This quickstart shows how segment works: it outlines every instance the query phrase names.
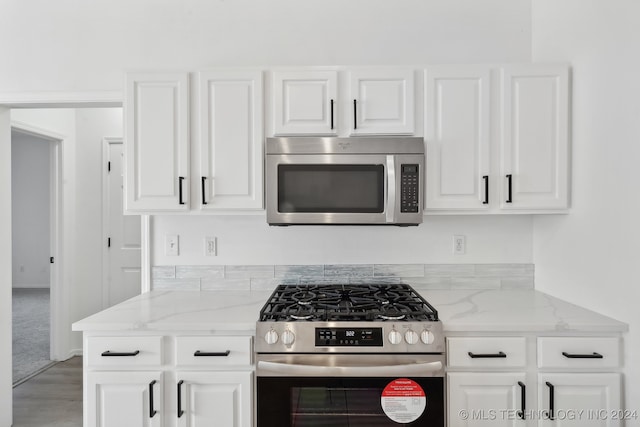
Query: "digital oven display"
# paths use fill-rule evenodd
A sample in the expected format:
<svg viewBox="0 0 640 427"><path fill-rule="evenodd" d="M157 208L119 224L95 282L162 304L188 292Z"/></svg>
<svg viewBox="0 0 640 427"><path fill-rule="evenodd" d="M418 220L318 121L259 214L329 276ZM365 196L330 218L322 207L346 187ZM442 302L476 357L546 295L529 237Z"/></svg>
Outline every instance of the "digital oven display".
<svg viewBox="0 0 640 427"><path fill-rule="evenodd" d="M348 346L371 347L383 347L382 328L315 328L315 343L316 347L321 346Z"/></svg>

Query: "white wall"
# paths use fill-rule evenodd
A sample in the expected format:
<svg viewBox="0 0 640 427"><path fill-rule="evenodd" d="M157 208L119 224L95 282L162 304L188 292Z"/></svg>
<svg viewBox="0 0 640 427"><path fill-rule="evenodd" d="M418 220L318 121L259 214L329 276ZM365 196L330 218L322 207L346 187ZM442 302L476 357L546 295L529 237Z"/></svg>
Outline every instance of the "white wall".
<svg viewBox="0 0 640 427"><path fill-rule="evenodd" d="M283 264L380 263L530 263L532 259L531 216L483 216L453 217L437 216L425 217L424 223L417 227L321 226L268 227L265 215L254 216L160 216L152 218L152 265L254 264L259 265ZM164 241L165 234L178 234L180 238L180 256L165 256ZM465 255L453 255L453 234L466 234L467 251ZM217 236L218 257L204 256L204 236Z"/></svg>
<svg viewBox="0 0 640 427"><path fill-rule="evenodd" d="M11 166L12 180L12 243L13 287L34 287L45 288L49 287L50 253L50 141L40 138L12 131L12 162Z"/></svg>
<svg viewBox="0 0 640 427"><path fill-rule="evenodd" d="M30 0L3 0L0 18L0 50L4 64L0 81L0 92L69 90L74 91L122 90L122 74L125 69L185 68L194 69L219 65L249 65L404 64L494 61L528 61L530 57L530 0L404 0L397 2L386 0L239 0L227 1L195 0L173 1L143 0L99 0L88 2L73 0Z"/></svg>
<svg viewBox="0 0 640 427"><path fill-rule="evenodd" d="M637 305L640 300L638 265L640 254L640 195L638 184L640 180L640 111L638 101L640 97L640 56L638 52L640 3L634 0L533 0L533 60L538 61L569 61L573 68L573 206L571 214L566 216L541 216L534 219L534 261L536 265L536 288L629 323L630 331L626 340L626 371L627 409L640 411L640 318ZM637 426L640 420L626 424Z"/></svg>

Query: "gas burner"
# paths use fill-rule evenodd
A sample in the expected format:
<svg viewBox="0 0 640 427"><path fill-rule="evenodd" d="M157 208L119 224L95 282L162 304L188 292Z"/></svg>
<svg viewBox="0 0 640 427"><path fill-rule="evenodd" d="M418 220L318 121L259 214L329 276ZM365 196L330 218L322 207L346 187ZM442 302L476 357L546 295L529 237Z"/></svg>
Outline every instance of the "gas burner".
<svg viewBox="0 0 640 427"><path fill-rule="evenodd" d="M339 284L313 284L309 285L282 285L278 286L260 313L260 321L370 321L438 321L437 311L408 285L404 284L367 284L361 285Z"/></svg>
<svg viewBox="0 0 640 427"><path fill-rule="evenodd" d="M292 299L301 305L311 305L317 298L317 294L309 290L302 290L298 292L297 292L292 295Z"/></svg>

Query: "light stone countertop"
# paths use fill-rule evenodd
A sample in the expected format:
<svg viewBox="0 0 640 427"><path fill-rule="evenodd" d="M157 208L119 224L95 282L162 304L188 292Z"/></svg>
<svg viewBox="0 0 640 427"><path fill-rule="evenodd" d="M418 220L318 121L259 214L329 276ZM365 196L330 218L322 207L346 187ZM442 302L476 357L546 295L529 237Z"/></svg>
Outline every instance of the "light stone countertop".
<svg viewBox="0 0 640 427"><path fill-rule="evenodd" d="M524 332L547 333L587 332L626 332L629 325L535 290L416 290L437 309L445 332L455 333L472 332ZM255 325L260 310L272 291L154 291L138 296L72 324L73 331L184 331L205 331L213 333L234 333L251 334L255 332Z"/></svg>

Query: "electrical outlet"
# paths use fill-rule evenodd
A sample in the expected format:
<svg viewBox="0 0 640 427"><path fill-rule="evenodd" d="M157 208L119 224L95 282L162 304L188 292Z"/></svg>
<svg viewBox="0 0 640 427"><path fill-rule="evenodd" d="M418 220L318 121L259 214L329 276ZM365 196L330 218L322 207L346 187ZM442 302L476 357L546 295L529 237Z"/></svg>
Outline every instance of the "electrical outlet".
<svg viewBox="0 0 640 427"><path fill-rule="evenodd" d="M204 250L205 256L217 256L217 237L207 236L204 239Z"/></svg>
<svg viewBox="0 0 640 427"><path fill-rule="evenodd" d="M165 235L165 256L179 256L179 235Z"/></svg>
<svg viewBox="0 0 640 427"><path fill-rule="evenodd" d="M466 237L463 235L454 235L453 238L453 253L456 255L464 255L466 252Z"/></svg>

